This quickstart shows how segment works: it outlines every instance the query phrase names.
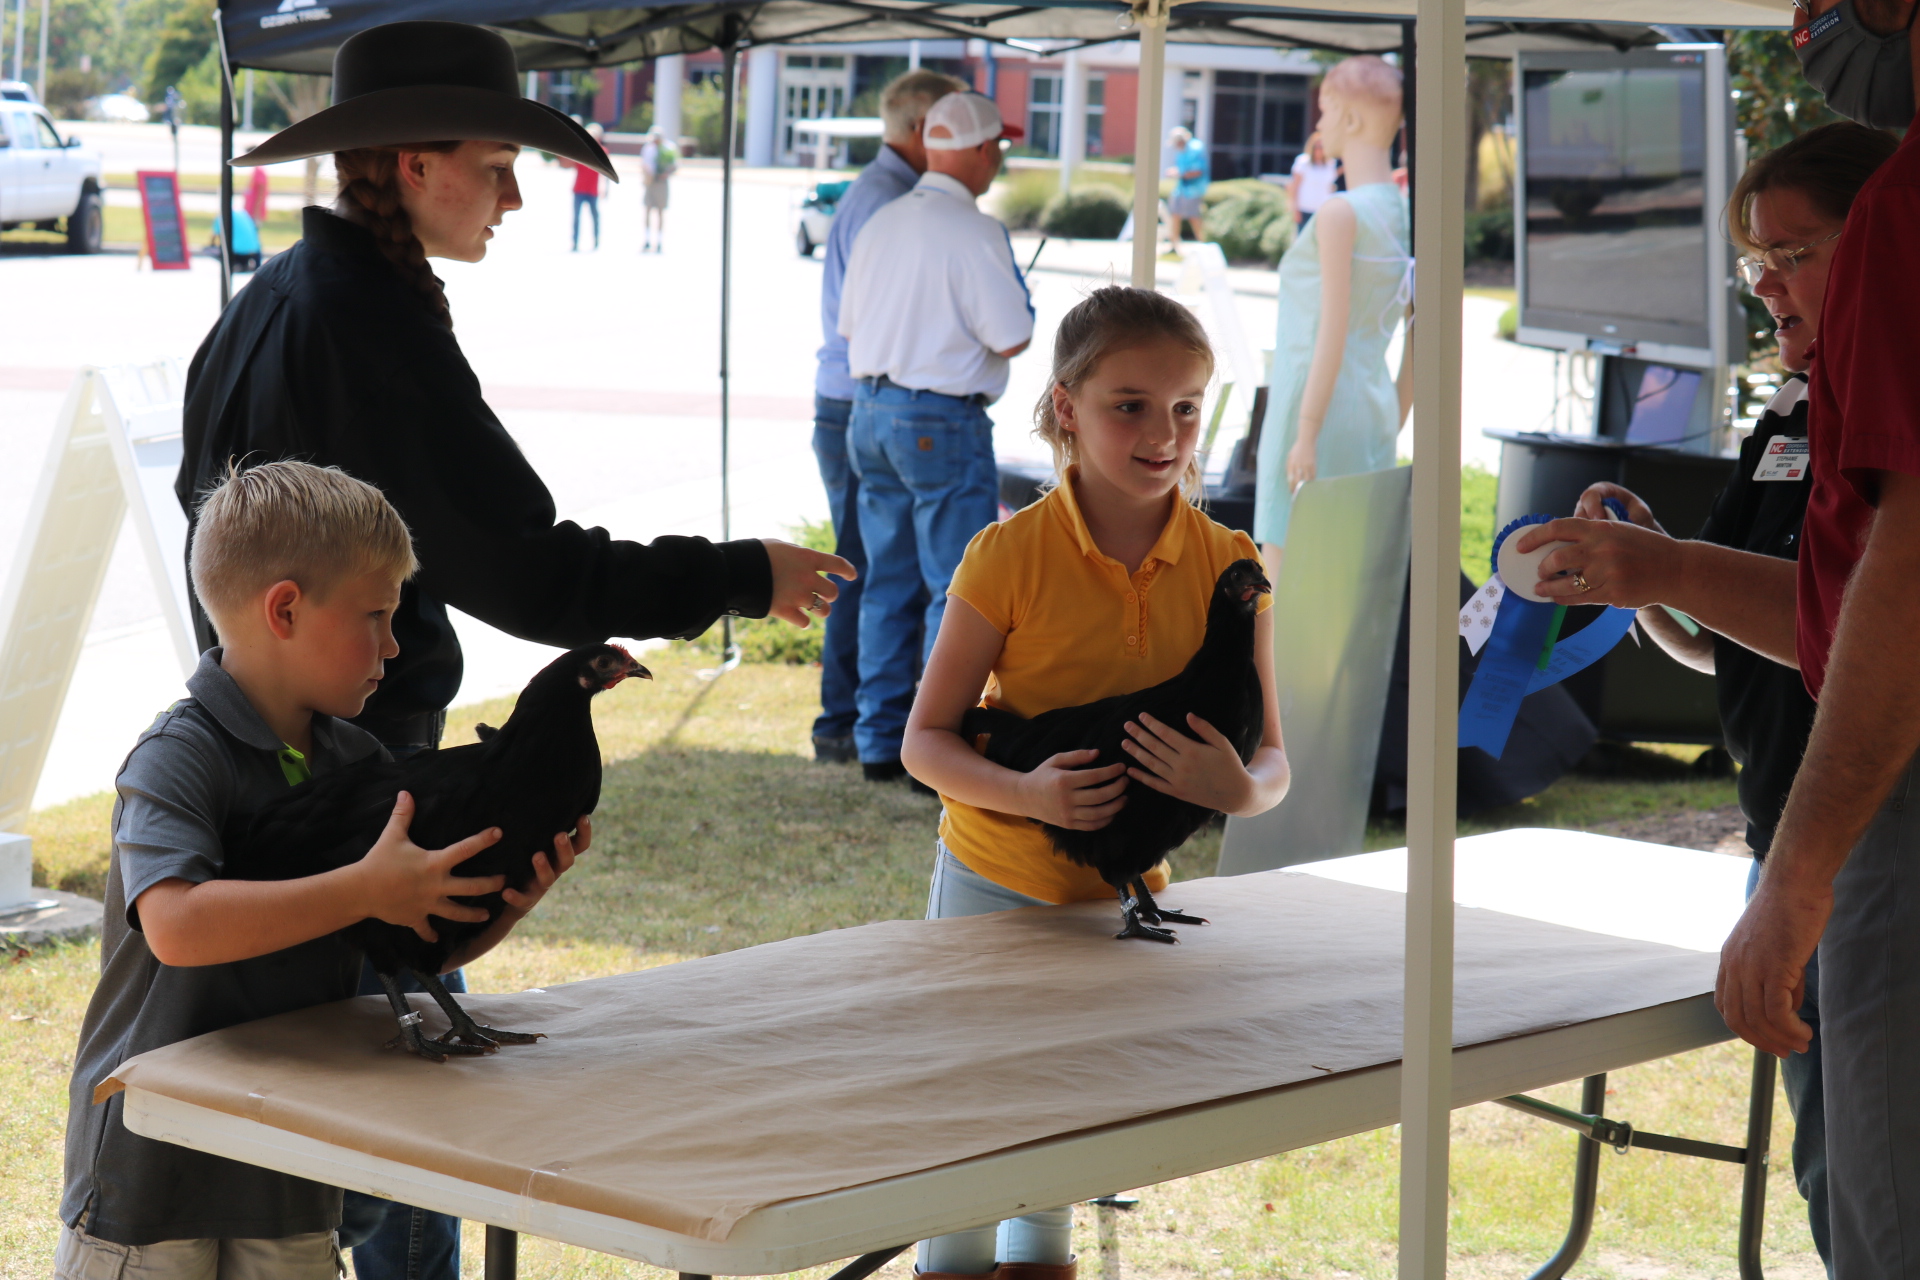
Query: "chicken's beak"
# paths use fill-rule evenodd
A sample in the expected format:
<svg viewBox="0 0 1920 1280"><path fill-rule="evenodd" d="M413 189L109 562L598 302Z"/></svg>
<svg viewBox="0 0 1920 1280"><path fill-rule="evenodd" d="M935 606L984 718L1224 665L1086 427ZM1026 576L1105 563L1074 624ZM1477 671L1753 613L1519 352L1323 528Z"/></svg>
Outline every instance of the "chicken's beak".
<svg viewBox="0 0 1920 1280"><path fill-rule="evenodd" d="M635 677L649 680L653 679L652 672L637 661L629 659L629 667L626 673L626 677Z"/></svg>
<svg viewBox="0 0 1920 1280"><path fill-rule="evenodd" d="M1251 601L1256 595L1271 594L1271 585L1268 579L1262 577L1247 585L1241 597L1243 602Z"/></svg>

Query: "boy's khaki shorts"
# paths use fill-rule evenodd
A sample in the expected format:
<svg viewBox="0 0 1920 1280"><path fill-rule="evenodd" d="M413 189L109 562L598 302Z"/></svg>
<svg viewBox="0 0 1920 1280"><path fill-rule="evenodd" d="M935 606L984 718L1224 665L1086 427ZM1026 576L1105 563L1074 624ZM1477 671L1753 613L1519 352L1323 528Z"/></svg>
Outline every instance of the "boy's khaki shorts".
<svg viewBox="0 0 1920 1280"><path fill-rule="evenodd" d="M345 1269L333 1232L312 1233L276 1239L186 1239L141 1246L130 1246L101 1241L71 1227L63 1227L55 1258L54 1280L339 1280Z"/></svg>

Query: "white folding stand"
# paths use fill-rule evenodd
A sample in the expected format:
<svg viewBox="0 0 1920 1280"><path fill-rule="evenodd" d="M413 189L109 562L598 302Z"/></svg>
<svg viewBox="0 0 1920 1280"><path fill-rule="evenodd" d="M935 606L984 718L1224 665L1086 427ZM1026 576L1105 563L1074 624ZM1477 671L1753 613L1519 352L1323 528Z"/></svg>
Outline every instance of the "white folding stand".
<svg viewBox="0 0 1920 1280"><path fill-rule="evenodd" d="M187 522L171 489L180 460L184 370L176 359L145 364L81 369L67 397L0 602L0 831L18 824L31 804L124 516L132 515L184 676L198 658L188 613L185 565Z"/></svg>

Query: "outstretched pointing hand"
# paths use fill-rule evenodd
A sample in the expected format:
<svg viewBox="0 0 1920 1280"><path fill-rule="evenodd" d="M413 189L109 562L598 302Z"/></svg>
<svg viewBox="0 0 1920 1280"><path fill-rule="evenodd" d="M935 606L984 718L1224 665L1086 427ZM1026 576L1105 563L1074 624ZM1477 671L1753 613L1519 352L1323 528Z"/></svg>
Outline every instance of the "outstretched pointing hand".
<svg viewBox="0 0 1920 1280"><path fill-rule="evenodd" d="M764 539L772 573L772 591L769 615L803 628L811 626L814 618L824 619L831 613L831 602L839 595L839 585L822 574L831 574L848 581L857 577L857 571L851 563L841 557L773 539Z"/></svg>

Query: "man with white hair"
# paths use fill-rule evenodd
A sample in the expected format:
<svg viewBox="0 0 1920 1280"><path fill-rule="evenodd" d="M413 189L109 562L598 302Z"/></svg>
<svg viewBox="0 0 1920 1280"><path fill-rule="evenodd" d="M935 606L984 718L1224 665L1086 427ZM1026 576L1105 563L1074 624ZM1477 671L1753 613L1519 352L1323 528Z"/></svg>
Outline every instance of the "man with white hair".
<svg viewBox="0 0 1920 1280"><path fill-rule="evenodd" d="M858 480L849 464L846 440L856 387L847 367L847 343L839 331L840 299L849 256L856 236L878 209L910 191L928 165L922 134L924 116L938 98L968 88L960 79L928 70L914 70L895 79L882 89L883 146L839 201L825 246L821 306L824 341L817 358L814 448L835 531L837 553L851 562L862 576L843 584L823 643L821 691L822 711L812 729L816 760L843 763L858 759L853 743L858 682L858 620L866 563L857 515Z"/></svg>
<svg viewBox="0 0 1920 1280"><path fill-rule="evenodd" d="M1205 148L1186 127L1180 125L1169 133L1169 149L1173 158L1164 175L1174 179L1174 186L1166 205L1170 230L1169 253L1178 254L1183 222L1191 228L1195 241L1204 239L1204 197L1210 182L1210 167Z"/></svg>
<svg viewBox="0 0 1920 1280"><path fill-rule="evenodd" d="M678 150L673 140L666 137L661 127L656 124L647 131L640 154L643 183L643 252L663 252L664 217L669 201L669 180L677 167Z"/></svg>
<svg viewBox="0 0 1920 1280"><path fill-rule="evenodd" d="M1033 310L1004 225L975 206L1002 168L1002 139L1021 137L989 98L969 91L942 96L926 113L923 132L928 168L908 194L875 212L852 247L839 310L839 332L848 338L848 367L857 387L846 445L859 480L858 517L866 558L859 632L856 750L867 778L878 782L905 776L899 751L917 680L942 618L948 585L970 539L997 517L998 485L987 406L1006 390L1009 359L1027 348L1034 330Z"/></svg>

